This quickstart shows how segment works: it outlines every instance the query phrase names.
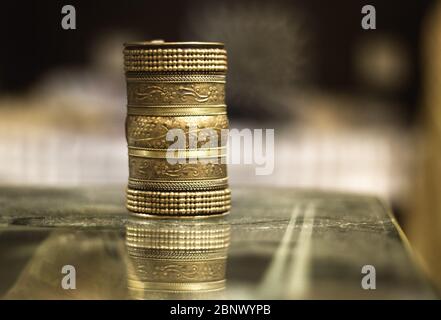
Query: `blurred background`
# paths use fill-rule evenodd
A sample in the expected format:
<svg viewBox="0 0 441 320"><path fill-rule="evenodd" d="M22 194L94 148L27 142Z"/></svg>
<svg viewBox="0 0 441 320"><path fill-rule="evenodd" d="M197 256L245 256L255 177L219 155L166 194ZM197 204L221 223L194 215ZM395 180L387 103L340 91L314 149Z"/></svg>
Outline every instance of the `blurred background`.
<svg viewBox="0 0 441 320"><path fill-rule="evenodd" d="M124 125L126 99L122 57L122 44L128 41L159 39L170 41L223 41L229 53L229 66L227 96L231 128L275 128L275 170L271 176L256 176L252 166L233 165L229 167L231 185L245 184L309 188L378 195L389 202L429 276L441 287L441 196L441 68L441 1L356 1L352 0L324 1L182 1L162 1L48 1L4 2L0 14L0 33L2 41L0 57L0 183L5 185L76 186L127 183L128 169ZM376 30L361 29L362 8L367 3L376 8ZM76 8L76 30L63 30L61 9L67 3Z"/></svg>

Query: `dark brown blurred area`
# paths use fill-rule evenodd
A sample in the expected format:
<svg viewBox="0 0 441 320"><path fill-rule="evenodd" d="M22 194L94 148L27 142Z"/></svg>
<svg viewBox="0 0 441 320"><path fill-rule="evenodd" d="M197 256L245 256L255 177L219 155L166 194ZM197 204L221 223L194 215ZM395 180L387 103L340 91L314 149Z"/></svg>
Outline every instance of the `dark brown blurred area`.
<svg viewBox="0 0 441 320"><path fill-rule="evenodd" d="M441 287L441 279L437 271L441 266L441 204L437 195L441 192L439 163L441 156L437 151L441 144L439 92L441 68L441 26L436 22L441 14L440 1L350 1L249 1L100 1L9 1L1 4L0 31L2 42L0 56L0 183L24 185L96 185L127 182L127 157L124 137L125 95L122 55L123 43L127 41L161 39L168 41L221 41L226 43L229 62L227 98L231 128L275 128L275 169L271 176L255 176L252 168L236 165L228 167L231 184L279 186L374 194L389 202L431 278ZM76 8L76 30L62 30L61 25L61 9L67 3ZM363 30L361 8L368 3L376 8L376 30Z"/></svg>
<svg viewBox="0 0 441 320"><path fill-rule="evenodd" d="M91 62L90 50L102 37L116 32L131 35L133 40L159 38L171 41L199 40L207 37L207 25L216 30L219 41L233 40L247 42L248 46L271 46L274 54L281 55L283 49L291 42L298 56L291 57L306 64L302 69L292 71L301 82L332 90L346 90L381 95L405 104L405 116L411 119L414 115L414 106L420 90L420 30L422 19L430 7L431 1L361 1L341 0L332 2L315 0L311 1L272 1L270 5L265 1L247 0L236 3L229 1L191 1L185 0L168 2L136 1L35 1L7 2L1 5L1 35L4 45L0 53L1 60L5 62L1 66L0 90L4 92L20 92L33 86L43 74L54 68L69 66L84 66ZM354 54L364 41L383 36L393 38L406 52L408 63L407 81L401 86L387 92L378 88L367 87L361 80L354 64ZM377 31L367 31L360 27L361 7L366 4L374 5L377 11ZM73 4L77 12L77 30L67 31L60 27L61 9L64 4ZM286 61L297 67L290 59L282 56ZM278 22L278 26L271 26L270 22ZM218 22L219 17L226 19Z"/></svg>

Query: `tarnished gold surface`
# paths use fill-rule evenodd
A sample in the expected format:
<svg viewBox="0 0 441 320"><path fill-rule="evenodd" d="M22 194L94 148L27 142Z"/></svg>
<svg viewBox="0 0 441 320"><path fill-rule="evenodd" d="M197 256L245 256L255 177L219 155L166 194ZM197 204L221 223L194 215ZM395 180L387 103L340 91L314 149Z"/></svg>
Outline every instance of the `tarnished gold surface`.
<svg viewBox="0 0 441 320"><path fill-rule="evenodd" d="M216 201L216 202L210 199L207 204L196 204L203 207L197 207L191 206L184 204L176 204L176 208L158 208L159 205L148 207L144 207L146 201L144 200L140 202L143 205L140 205L129 200L127 200L127 207L129 210L134 212L138 215L146 214L147 215L155 215L178 216L201 216L213 214L223 214L229 212L231 206L227 205L224 205L225 201L229 203L229 200ZM172 207L172 204L168 204L168 207Z"/></svg>
<svg viewBox="0 0 441 320"><path fill-rule="evenodd" d="M212 115L208 116L205 114L202 116L157 116L153 117L145 116L136 116L128 115L127 120L127 135L128 145L132 147L140 147L151 148L166 149L174 142L166 140L167 132L171 129L179 129L183 131L188 139L188 135L196 136L204 129L212 129L220 137L222 133L221 130L228 128L228 119L226 115ZM197 143L198 148L209 142L209 136L204 140L202 136ZM202 111L208 108L193 107L197 110ZM174 109L174 107L169 107L166 109ZM162 106L157 112L161 112Z"/></svg>
<svg viewBox="0 0 441 320"><path fill-rule="evenodd" d="M226 264L227 252L230 241L230 226L226 224L208 223L181 223L177 224L172 221L148 221L131 218L126 226L126 245L129 258L127 282L129 293L133 298L143 299L150 298L166 298L170 299L183 298L196 298L202 296L220 297L225 288Z"/></svg>
<svg viewBox="0 0 441 320"><path fill-rule="evenodd" d="M230 210L231 193L229 189L209 191L179 192L147 191L132 190L128 188L127 195L127 206L132 209L142 213L151 214L180 215L201 215L213 213L222 213Z"/></svg>
<svg viewBox="0 0 441 320"><path fill-rule="evenodd" d="M127 87L127 107L126 132L129 154L129 177L127 203L127 209L138 215L149 215L196 216L228 213L230 207L230 193L228 189L225 141L221 139L224 129L228 129L225 100L225 80L227 65L226 51L223 45L218 43L187 43L139 42L126 44L124 52ZM180 129L185 136L187 142L184 147L172 153L167 150L175 141L167 141L167 133L173 129ZM179 196L179 192L195 192L199 194L189 200ZM163 194L171 191L175 192L176 201ZM158 200L154 197L148 191L162 192ZM141 197L135 190L145 190ZM169 159L188 160L173 162Z"/></svg>
<svg viewBox="0 0 441 320"><path fill-rule="evenodd" d="M135 179L147 180L172 181L192 180L211 179L223 179L226 175L226 164L211 163L201 164L203 163L191 164L171 164L160 159L153 159L138 157L130 157L130 176Z"/></svg>
<svg viewBox="0 0 441 320"><path fill-rule="evenodd" d="M216 83L205 82L201 83L195 82L180 83L166 82L160 84L152 82L146 82L146 80L138 81L128 80L127 87L128 101L129 105L133 104L146 106L182 104L220 104L224 103L225 97L225 88L224 83L214 82Z"/></svg>
<svg viewBox="0 0 441 320"><path fill-rule="evenodd" d="M196 72L225 72L227 69L227 60L226 51L222 45L214 44L206 44L202 43L189 45L184 43L170 48L167 43L158 44L153 48L149 47L151 43L145 43L135 46L131 45L127 45L124 51L125 63L125 71L171 72L175 72L179 71Z"/></svg>

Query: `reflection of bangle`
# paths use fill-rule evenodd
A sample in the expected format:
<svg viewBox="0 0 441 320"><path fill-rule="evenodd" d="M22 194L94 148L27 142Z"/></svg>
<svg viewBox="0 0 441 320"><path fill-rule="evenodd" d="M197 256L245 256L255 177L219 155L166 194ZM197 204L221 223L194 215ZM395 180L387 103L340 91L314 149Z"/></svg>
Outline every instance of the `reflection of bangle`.
<svg viewBox="0 0 441 320"><path fill-rule="evenodd" d="M227 57L225 49L184 49L128 49L124 50L125 65L126 71L148 71L152 72L173 71L224 71L227 67Z"/></svg>
<svg viewBox="0 0 441 320"><path fill-rule="evenodd" d="M218 256L210 258L226 258L226 250L230 242L230 224L215 222L181 222L179 221L171 222L159 220L142 220L134 218L129 218L126 225L126 244L129 250L136 250L129 252L141 257L158 257L163 255L169 258L177 258L190 260L206 258L203 254L213 253Z"/></svg>
<svg viewBox="0 0 441 320"><path fill-rule="evenodd" d="M196 298L203 292L205 299L210 292L216 295L223 291L225 287L226 264L230 237L230 225L224 223L214 222L193 221L187 222L182 219L178 221L149 220L143 219L129 218L126 225L126 246L129 259L127 281L128 288L132 297L141 299L158 297L171 299L176 298Z"/></svg>

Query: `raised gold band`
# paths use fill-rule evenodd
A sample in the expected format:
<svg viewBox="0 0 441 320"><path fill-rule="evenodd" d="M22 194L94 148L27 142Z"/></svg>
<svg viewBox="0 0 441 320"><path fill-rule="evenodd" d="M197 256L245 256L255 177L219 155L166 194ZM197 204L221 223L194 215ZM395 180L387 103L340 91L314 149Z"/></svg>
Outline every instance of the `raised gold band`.
<svg viewBox="0 0 441 320"><path fill-rule="evenodd" d="M217 213L229 210L231 205L231 195L229 189L210 191L186 192L157 192L133 190L127 189L127 208L138 213L174 215L200 215L212 213Z"/></svg>
<svg viewBox="0 0 441 320"><path fill-rule="evenodd" d="M137 206L127 203L127 209L137 214L159 215L172 216L199 216L215 214L219 214L227 212L230 210L231 206L230 204L226 204L221 206L215 206L207 205L207 207L201 208L192 208L170 209L148 208L141 206Z"/></svg>
<svg viewBox="0 0 441 320"><path fill-rule="evenodd" d="M220 206L228 206L231 202L231 198L229 194L217 196L207 197L184 198L156 197L144 197L128 196L127 203L132 206L136 206L145 208L158 209L184 209L203 209L209 206L217 207Z"/></svg>
<svg viewBox="0 0 441 320"><path fill-rule="evenodd" d="M128 194L140 196L145 196L150 197L155 196L162 198L175 198L180 199L193 198L199 196L207 197L227 194L231 194L229 189L218 190L202 191L197 191L175 192L153 191L135 190L128 188L127 190Z"/></svg>
<svg viewBox="0 0 441 320"><path fill-rule="evenodd" d="M214 208L230 206L231 202L230 199L223 198L219 199L215 199L207 200L203 203L202 202L196 203L181 203L177 202L173 203L161 202L152 202L147 199L137 200L133 200L127 199L127 204L133 207L137 207L146 209L157 210L167 210L177 212L194 210L198 211L202 211L210 207Z"/></svg>
<svg viewBox="0 0 441 320"><path fill-rule="evenodd" d="M224 189L228 187L228 178L212 179L190 180L177 180L173 181L149 180L130 178L129 179L128 187L132 189L143 190L170 191L196 191L211 190Z"/></svg>
<svg viewBox="0 0 441 320"><path fill-rule="evenodd" d="M224 195L208 197L196 197L192 199L176 198L164 198L144 197L134 196L128 195L126 202L134 206L138 206L156 208L203 208L209 205L216 206L229 204L231 199L230 194Z"/></svg>
<svg viewBox="0 0 441 320"><path fill-rule="evenodd" d="M200 116L223 115L227 114L226 106L190 106L156 107L148 107L128 106L127 115L153 116Z"/></svg>
<svg viewBox="0 0 441 320"><path fill-rule="evenodd" d="M126 56L125 67L136 66L152 66L165 67L180 66L184 67L193 66L226 66L227 64L226 57L222 58L214 59L205 59L201 56L195 56L194 59L175 58L165 59L161 61L158 61L154 59L138 57L130 57Z"/></svg>
<svg viewBox="0 0 441 320"><path fill-rule="evenodd" d="M128 105L149 106L156 106L161 105L165 106L182 105L215 105L224 104L225 91L225 87L224 83L196 83L192 82L186 83L175 83L171 82L163 83L154 83L138 81L131 81L127 83Z"/></svg>
<svg viewBox="0 0 441 320"><path fill-rule="evenodd" d="M226 76L224 75L193 74L191 75L181 75L169 74L159 75L161 74L154 75L142 72L127 72L126 76L128 83L136 82L149 83L154 83L158 84L163 83L215 83L226 84Z"/></svg>
<svg viewBox="0 0 441 320"><path fill-rule="evenodd" d="M180 52L154 52L154 50L140 50L139 52L135 52L130 50L126 50L124 55L125 61L140 61L144 60L161 62L168 61L192 61L197 60L210 61L215 60L213 61L221 60L226 62L227 55L225 50L221 51L211 50L204 50L204 52L190 52L184 49L184 51Z"/></svg>
<svg viewBox="0 0 441 320"><path fill-rule="evenodd" d="M180 48L161 48L163 47L155 48L138 48L126 45L126 48L122 51L126 55L138 55L147 54L158 55L165 58L169 54L181 54L185 55L185 54L189 55L198 54L216 54L226 55L226 50L222 48ZM223 44L218 44L221 45ZM140 45L143 46L145 45Z"/></svg>
<svg viewBox="0 0 441 320"><path fill-rule="evenodd" d="M199 64L189 65L184 66L179 64L175 64L170 66L158 66L144 65L140 66L136 65L135 66L131 65L125 66L125 70L128 71L140 72L141 71L162 73L163 72L217 72L224 73L227 71L227 67L224 65L203 65Z"/></svg>
<svg viewBox="0 0 441 320"><path fill-rule="evenodd" d="M224 147L215 148L195 149L174 149L170 150L133 147L129 146L128 148L129 152L129 156L149 158L189 159L196 158L209 158L226 157L226 148Z"/></svg>

